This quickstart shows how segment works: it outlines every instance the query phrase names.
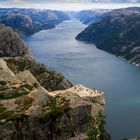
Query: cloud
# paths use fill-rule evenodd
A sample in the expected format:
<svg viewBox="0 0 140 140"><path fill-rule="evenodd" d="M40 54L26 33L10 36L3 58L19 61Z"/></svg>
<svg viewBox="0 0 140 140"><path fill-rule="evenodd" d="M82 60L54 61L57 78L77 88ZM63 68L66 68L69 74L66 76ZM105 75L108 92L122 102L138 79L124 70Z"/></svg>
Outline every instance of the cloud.
<svg viewBox="0 0 140 140"><path fill-rule="evenodd" d="M69 10L67 9L74 10L91 9L114 9L130 7L140 7L140 3L131 3L134 2L138 2L138 0L0 0L0 7L9 8L13 7L22 8L30 8L45 9L62 10ZM128 2L126 3L116 3L112 4L111 2Z"/></svg>
<svg viewBox="0 0 140 140"><path fill-rule="evenodd" d="M22 2L31 3L55 3L53 2L58 3L80 3L95 2L101 2L105 3L116 2L120 2L125 3L125 2L129 3L133 3L140 2L140 0L0 0L2 1L6 1L12 3L24 3Z"/></svg>

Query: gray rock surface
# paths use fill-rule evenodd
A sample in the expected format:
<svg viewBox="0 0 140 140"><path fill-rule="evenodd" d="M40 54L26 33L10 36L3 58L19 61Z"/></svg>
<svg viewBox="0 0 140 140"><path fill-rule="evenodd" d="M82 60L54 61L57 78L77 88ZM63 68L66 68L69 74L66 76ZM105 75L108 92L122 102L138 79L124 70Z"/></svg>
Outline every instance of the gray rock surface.
<svg viewBox="0 0 140 140"><path fill-rule="evenodd" d="M1 67L4 70L0 72L0 79L3 80L1 77L3 77L3 73L6 74L11 75L10 79L14 78L13 79L14 83L10 81L0 81L0 140L67 140L71 138L75 140L81 139L83 136L87 138L86 134L87 124L89 123L88 116L95 116L97 112L94 112L92 108L99 111L103 109L103 93L89 89L81 85L80 87L86 88L81 91L82 92L78 92L75 89L76 86L72 88L65 90L55 91L58 93L53 92L49 92L40 86L35 86L33 82L37 82L34 76L27 70L18 74L14 75L11 71L7 66L5 61L1 59L0 61ZM101 96L101 99L96 100L96 96ZM101 107L99 110L97 104Z"/></svg>
<svg viewBox="0 0 140 140"><path fill-rule="evenodd" d="M29 49L26 45L17 34L18 33L15 33L12 29L12 28L4 26L3 24L0 24L0 57L4 57L5 56L10 57L21 56L31 58L31 53Z"/></svg>

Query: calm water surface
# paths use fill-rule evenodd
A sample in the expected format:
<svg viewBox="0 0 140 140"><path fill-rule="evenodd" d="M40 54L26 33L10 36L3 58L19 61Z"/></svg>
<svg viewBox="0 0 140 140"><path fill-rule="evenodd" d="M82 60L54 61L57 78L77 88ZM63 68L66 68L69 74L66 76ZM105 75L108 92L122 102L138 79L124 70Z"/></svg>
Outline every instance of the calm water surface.
<svg viewBox="0 0 140 140"><path fill-rule="evenodd" d="M112 140L121 140L126 137L131 137L140 135L140 69L110 54L96 48L94 45L78 41L74 39L77 34L87 26L75 20L69 20L71 21L66 21L60 24L54 29L41 31L29 37L23 38L27 43L31 49L35 58L40 62L46 64L51 68L63 73L69 80L76 84L79 83L92 88L102 89L105 93L106 100L105 111L107 118L107 127L112 136Z"/></svg>

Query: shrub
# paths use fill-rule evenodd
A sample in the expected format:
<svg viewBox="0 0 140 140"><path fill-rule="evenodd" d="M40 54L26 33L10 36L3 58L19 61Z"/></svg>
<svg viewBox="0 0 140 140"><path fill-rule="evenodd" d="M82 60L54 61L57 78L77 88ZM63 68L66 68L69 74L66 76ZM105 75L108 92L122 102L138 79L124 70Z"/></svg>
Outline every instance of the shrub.
<svg viewBox="0 0 140 140"><path fill-rule="evenodd" d="M102 112L99 112L97 116L95 117L90 117L87 130L87 134L89 138L88 140L111 140L111 138L107 131L106 130L104 126L105 124L105 117Z"/></svg>
<svg viewBox="0 0 140 140"><path fill-rule="evenodd" d="M1 103L0 106L0 113L3 113L6 109Z"/></svg>

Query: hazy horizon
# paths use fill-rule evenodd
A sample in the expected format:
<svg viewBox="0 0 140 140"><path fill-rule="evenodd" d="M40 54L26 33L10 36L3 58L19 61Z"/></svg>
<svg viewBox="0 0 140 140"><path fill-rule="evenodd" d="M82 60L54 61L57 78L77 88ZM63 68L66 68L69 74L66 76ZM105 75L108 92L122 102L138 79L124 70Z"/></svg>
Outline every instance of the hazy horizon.
<svg viewBox="0 0 140 140"><path fill-rule="evenodd" d="M0 3L0 8L27 8L44 9L61 10L75 10L75 11L87 9L116 9L120 8L135 7L140 7L140 3L136 3L137 1L133 3L132 2L126 3L112 3L112 2L112 0L101 0L104 1L104 2L98 2L100 0L96 0L97 2L90 2L93 0L76 0L74 3L73 0L59 0L59 2L54 0L53 2L49 2L49 0L43 1L45 0L40 0L40 2L36 2L38 1L36 0L34 2L31 0L25 1L27 0L2 0ZM105 2L105 1L109 1L107 2Z"/></svg>

